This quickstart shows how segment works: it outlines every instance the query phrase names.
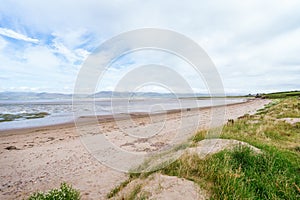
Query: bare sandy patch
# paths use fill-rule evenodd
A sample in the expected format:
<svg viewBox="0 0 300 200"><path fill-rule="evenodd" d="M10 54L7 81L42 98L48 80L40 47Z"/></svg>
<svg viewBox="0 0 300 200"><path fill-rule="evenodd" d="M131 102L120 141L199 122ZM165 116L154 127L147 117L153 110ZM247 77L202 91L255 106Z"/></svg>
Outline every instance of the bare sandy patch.
<svg viewBox="0 0 300 200"><path fill-rule="evenodd" d="M278 120L283 121L292 125L293 125L300 122L300 118L282 118Z"/></svg>

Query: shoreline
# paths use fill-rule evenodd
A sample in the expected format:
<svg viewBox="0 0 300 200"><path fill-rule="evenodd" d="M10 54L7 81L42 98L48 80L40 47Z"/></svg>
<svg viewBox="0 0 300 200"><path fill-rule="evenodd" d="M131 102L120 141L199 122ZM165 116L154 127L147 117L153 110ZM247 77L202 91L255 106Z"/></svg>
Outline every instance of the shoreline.
<svg viewBox="0 0 300 200"><path fill-rule="evenodd" d="M172 114L179 113L187 111L187 109L170 109L172 110L168 110L160 112L153 113L139 112L134 112L127 114L122 113L114 115L112 114L107 115L87 116L83 116L79 117L78 122L81 123L89 123L91 118L97 117L99 123L116 121L126 119L127 119L129 114L131 118L141 118L145 117L161 115L166 114ZM76 121L74 118L72 121L55 124L29 127L19 128L12 128L8 129L0 130L0 138L12 135L28 134L41 130L68 128L75 127L76 125ZM226 107L237 105L244 104L249 102L259 100L254 98L249 98L245 100L247 101L225 104L226 105L207 106L201 107L189 108L189 111L193 111L202 110L213 108Z"/></svg>

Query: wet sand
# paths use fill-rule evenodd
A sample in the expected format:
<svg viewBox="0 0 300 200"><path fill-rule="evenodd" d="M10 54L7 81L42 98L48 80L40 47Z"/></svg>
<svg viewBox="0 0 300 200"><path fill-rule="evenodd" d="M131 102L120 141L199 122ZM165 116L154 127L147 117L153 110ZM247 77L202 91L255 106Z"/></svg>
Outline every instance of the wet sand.
<svg viewBox="0 0 300 200"><path fill-rule="evenodd" d="M45 191L55 187L59 187L61 182L68 182L81 191L82 199L104 199L109 191L127 178L127 174L105 166L95 159L85 147L80 138L82 132L78 132L74 123L68 123L59 125L27 129L0 132L0 177L1 181L0 190L0 199L25 199L32 193L36 191ZM79 123L89 137L93 138L100 134L104 134L109 140L126 151L142 152L155 151L169 142L173 132L180 122L184 121L187 134L191 136L195 131L188 128L197 119L200 123L198 129L199 130L208 128L211 122L211 108L203 108L184 111L185 115L179 110L171 111L167 113L163 114L148 115L139 113L131 114L131 119L127 119L126 116L120 116L116 122L111 116L99 117L99 125L95 126L89 117L81 118ZM231 105L226 106L226 114L224 118L224 124L229 119L235 119L248 113L251 115L270 101L257 99L248 102ZM162 120L165 120L164 127L159 132L158 136L152 137L148 139L134 137L127 133L144 134L149 137L145 132L161 127ZM120 132L120 126L124 129Z"/></svg>

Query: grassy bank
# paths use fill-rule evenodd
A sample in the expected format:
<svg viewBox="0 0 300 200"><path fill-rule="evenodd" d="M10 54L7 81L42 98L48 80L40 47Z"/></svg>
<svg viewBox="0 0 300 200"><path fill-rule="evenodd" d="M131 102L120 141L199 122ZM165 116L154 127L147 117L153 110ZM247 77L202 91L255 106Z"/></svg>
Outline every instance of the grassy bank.
<svg viewBox="0 0 300 200"><path fill-rule="evenodd" d="M188 179L193 181L203 188L211 192L211 198L214 199L299 199L300 195L298 189L300 181L299 176L299 166L290 161L289 157L285 157L285 155L275 149L266 151L262 154L257 155L248 148L238 148L233 151L224 151L202 160L197 156L190 156L186 155L163 170L162 173L173 176L176 176Z"/></svg>
<svg viewBox="0 0 300 200"><path fill-rule="evenodd" d="M289 119L300 118L300 101L295 97L291 98L277 99L272 102L263 109L259 110L254 116L246 115L238 120L234 121L234 123L224 126L221 138L235 139L247 142L251 144L260 148L264 149L268 147L275 147L283 151L288 151L292 153L299 153L297 148L300 148L300 123L288 123Z"/></svg>
<svg viewBox="0 0 300 200"><path fill-rule="evenodd" d="M257 155L253 154L249 149L245 148L232 151L224 151L206 159L202 160L196 157L184 157L167 168L163 172L170 175L174 175L193 180L203 187L212 191L212 199L300 199L300 123L291 123L284 121L290 118L300 118L300 103L296 97L275 100L263 109L259 110L257 114L251 116L246 115L235 121L224 126L221 138L234 139L246 142L261 149L264 154ZM203 132L199 132L194 138L195 143L203 138Z"/></svg>
<svg viewBox="0 0 300 200"><path fill-rule="evenodd" d="M298 96L299 98L300 94L300 91L290 91L288 92L281 92L271 93L265 94L261 94L262 97L271 99L275 99L284 98Z"/></svg>
<svg viewBox="0 0 300 200"><path fill-rule="evenodd" d="M289 97L285 98L276 99L271 103L254 115L246 115L224 126L221 138L234 139L246 142L261 149L263 153L259 154L252 152L248 147L241 147L237 148L232 151L223 151L214 155L210 156L203 160L196 155L190 155L186 154L176 161L167 167L159 171L162 174L184 178L192 181L208 191L213 199L300 199L300 122L292 123L288 120L291 118L300 118L300 109L298 97ZM205 130L196 134L193 138L194 146L199 141L205 138ZM137 178L145 178L148 174L140 174L131 176L130 180ZM118 191L125 187L130 181L125 182L127 183L118 187ZM117 193L116 189L109 197L114 197Z"/></svg>

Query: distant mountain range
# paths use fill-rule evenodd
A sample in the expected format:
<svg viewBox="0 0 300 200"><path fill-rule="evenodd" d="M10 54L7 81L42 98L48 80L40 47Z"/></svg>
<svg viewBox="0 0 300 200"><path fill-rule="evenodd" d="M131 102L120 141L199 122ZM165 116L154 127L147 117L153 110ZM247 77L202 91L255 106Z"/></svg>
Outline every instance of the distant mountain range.
<svg viewBox="0 0 300 200"><path fill-rule="evenodd" d="M146 92L133 92L135 93L127 92L100 91L94 94L88 95L77 95L81 98L112 98L110 97L119 98L129 98L127 97L134 98L132 97L139 98L176 98L197 97L206 97L210 96L209 94L197 93L192 94L190 93L173 94L169 93ZM25 100L23 101L38 100L70 100L73 98L73 94L51 93L44 92L40 93L30 92L0 92L0 100L15 100L20 101ZM295 90L297 91L286 92L270 93L269 95L277 96L281 96L284 94L287 96L295 95L299 95L300 90ZM227 96L240 97L253 97L256 95L230 94L227 93ZM259 96L268 96L268 94L256 94ZM286 94L291 93L293 94Z"/></svg>
<svg viewBox="0 0 300 200"><path fill-rule="evenodd" d="M161 98L175 98L176 96L179 97L191 97L195 95L193 94L177 94L177 95L169 93L165 93L147 92L133 92L135 93L127 92L120 92L106 91L102 91L97 93L96 93L93 95L88 96L90 97L101 98L114 97L118 98L127 97L136 97Z"/></svg>
<svg viewBox="0 0 300 200"><path fill-rule="evenodd" d="M72 94L51 93L47 93L45 92L41 93L27 92L0 92L0 100L31 100L50 99L70 99L72 98Z"/></svg>
<svg viewBox="0 0 300 200"><path fill-rule="evenodd" d="M144 92L137 92L133 93L127 92L120 92L106 91L102 91L91 95L80 95L81 97L92 98L109 98L113 97L118 98L132 97L143 98L141 97L150 98L175 98L181 97L179 98L188 97L194 97L209 96L206 94L176 94L176 95L169 93ZM42 92L44 93L26 92L0 92L0 100L65 100L72 99L73 95L71 94L54 93L50 93Z"/></svg>

